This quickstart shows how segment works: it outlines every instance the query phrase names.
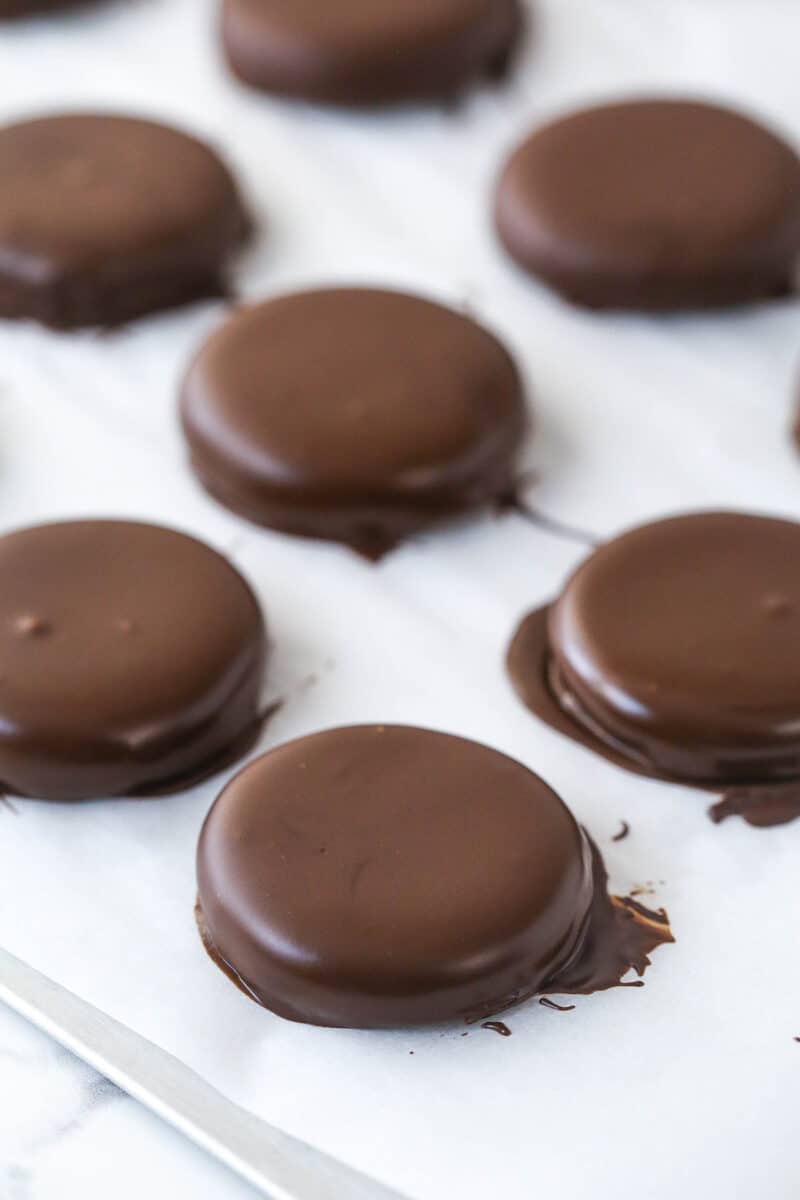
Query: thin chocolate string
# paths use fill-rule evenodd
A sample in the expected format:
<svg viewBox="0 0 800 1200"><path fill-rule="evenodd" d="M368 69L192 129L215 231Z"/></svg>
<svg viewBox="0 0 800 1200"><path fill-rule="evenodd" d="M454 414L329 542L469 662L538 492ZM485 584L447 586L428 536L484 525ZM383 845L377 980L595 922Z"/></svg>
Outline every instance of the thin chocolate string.
<svg viewBox="0 0 800 1200"><path fill-rule="evenodd" d="M498 507L500 511L513 511L524 520L550 534L595 549L603 540L595 535L562 522L543 513L521 497L523 491L537 483L539 479L539 473L534 469L521 472L511 490L501 498Z"/></svg>
<svg viewBox="0 0 800 1200"><path fill-rule="evenodd" d="M507 509L512 510L529 523L555 536L593 548L601 544L601 540L597 536L586 531L564 523L543 513L522 500L517 496L513 496L506 505Z"/></svg>

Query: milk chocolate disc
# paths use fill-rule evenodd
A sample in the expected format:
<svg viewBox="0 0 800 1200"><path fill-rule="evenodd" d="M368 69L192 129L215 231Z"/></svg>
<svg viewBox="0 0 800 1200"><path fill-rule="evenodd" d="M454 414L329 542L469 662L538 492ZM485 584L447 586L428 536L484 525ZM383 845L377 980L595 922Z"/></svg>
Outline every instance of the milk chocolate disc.
<svg viewBox="0 0 800 1200"><path fill-rule="evenodd" d="M284 1017L322 1026L391 1027L489 1015L541 989L587 991L614 985L631 965L644 970L647 949L671 937L663 914L647 914L648 930L630 907L609 901L601 861L563 803L539 777L504 755L464 739L408 727L366 726L326 731L287 744L254 761L227 786L210 811L198 848L199 920L206 944L218 964L256 1000Z"/></svg>
<svg viewBox="0 0 800 1200"><path fill-rule="evenodd" d="M550 694L584 740L647 773L707 785L770 783L800 779L800 525L793 522L730 512L711 512L671 518L635 529L597 549L571 578L549 614L545 668ZM510 654L510 668L518 690L540 715L548 716L536 699L535 677L542 672L535 627L544 628L542 615L534 614L521 625Z"/></svg>
<svg viewBox="0 0 800 1200"><path fill-rule="evenodd" d="M201 542L165 528L121 521L80 521L34 527L0 537L0 789L14 794L58 801L173 790L220 769L247 749L260 729L259 704L266 649L264 621L249 586L226 560Z"/></svg>
<svg viewBox="0 0 800 1200"><path fill-rule="evenodd" d="M182 417L195 471L205 487L225 505L256 522L297 535L342 541L372 557L423 527L496 500L514 488L516 456L527 425L521 378L509 354L493 336L465 316L410 295L364 289L337 289L289 295L237 313L206 342L187 374L182 393Z"/></svg>
<svg viewBox="0 0 800 1200"><path fill-rule="evenodd" d="M496 199L496 226L509 253L523 266L573 302L591 307L661 310L732 305L786 293L792 287L800 261L800 160L792 148L765 128L734 111L707 104L682 100L648 99L582 110L539 129L514 153L501 176Z"/></svg>
<svg viewBox="0 0 800 1200"><path fill-rule="evenodd" d="M245 83L272 93L341 105L368 106L452 96L481 77L503 72L521 30L520 0L373 0L368 4L356 0L222 0L222 42L232 70Z"/></svg>
<svg viewBox="0 0 800 1200"><path fill-rule="evenodd" d="M235 184L228 170L211 149L186 134L159 124L121 116L76 114L47 117L0 128L0 318L32 318L52 327L111 326L149 312L225 292L225 269L247 231L247 218Z"/></svg>

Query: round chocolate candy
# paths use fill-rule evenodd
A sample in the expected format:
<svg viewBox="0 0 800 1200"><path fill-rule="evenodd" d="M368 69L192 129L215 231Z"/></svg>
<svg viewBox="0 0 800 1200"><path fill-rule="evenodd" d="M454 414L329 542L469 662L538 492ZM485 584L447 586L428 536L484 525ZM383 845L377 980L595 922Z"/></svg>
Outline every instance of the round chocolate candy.
<svg viewBox="0 0 800 1200"><path fill-rule="evenodd" d="M598 548L574 574L549 612L545 648L539 645L537 630L544 632L542 613L532 614L519 628L508 662L518 690L535 711L551 721L536 680L546 670L550 694L584 740L619 761L658 776L713 786L797 780L800 770L800 523L730 512L713 512L680 516L639 527Z"/></svg>
<svg viewBox="0 0 800 1200"><path fill-rule="evenodd" d="M181 411L194 469L204 486L225 505L251 520L292 534L341 541L374 558L425 526L501 499L514 489L516 457L526 429L525 398L517 368L502 344L469 318L414 296L366 289L335 289L293 294L236 313L206 342L190 368L183 387Z"/></svg>
<svg viewBox="0 0 800 1200"><path fill-rule="evenodd" d="M360 0L224 0L222 14L222 42L233 72L247 84L269 92L338 105L369 106L453 96L480 77L503 74L519 35L522 22L520 0L402 0L372 0L367 6Z"/></svg>
<svg viewBox="0 0 800 1200"><path fill-rule="evenodd" d="M198 849L199 918L208 949L256 1000L284 1017L313 1024L350 1027L389 1027L487 1015L535 992L578 956L595 896L590 844L563 803L543 781L520 764L495 751L457 737L400 726L362 726L326 731L285 744L250 764L223 790L206 819Z"/></svg>
<svg viewBox="0 0 800 1200"><path fill-rule="evenodd" d="M0 128L0 318L31 318L53 327L112 326L152 311L224 293L226 267L248 231L248 219L232 176L213 151L192 137L160 124L127 117L86 113L50 116Z"/></svg>
<svg viewBox="0 0 800 1200"><path fill-rule="evenodd" d="M502 173L496 197L496 223L501 238L512 257L574 303L592 307L658 310L734 305L787 293L793 287L800 258L800 160L794 150L770 131L737 112L706 103L649 98L579 111L539 129L515 152Z"/></svg>
<svg viewBox="0 0 800 1200"><path fill-rule="evenodd" d="M246 751L261 728L260 699L267 638L259 606L246 582L222 556L189 536L156 526L111 520L71 522L33 527L0 537L0 789L11 794L60 801L172 791L211 774Z"/></svg>

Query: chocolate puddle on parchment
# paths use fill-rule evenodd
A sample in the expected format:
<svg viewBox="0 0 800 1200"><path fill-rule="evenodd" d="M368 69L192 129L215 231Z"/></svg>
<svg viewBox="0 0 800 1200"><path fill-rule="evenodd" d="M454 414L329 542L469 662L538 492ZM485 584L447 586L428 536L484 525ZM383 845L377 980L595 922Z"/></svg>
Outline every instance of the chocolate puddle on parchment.
<svg viewBox="0 0 800 1200"><path fill-rule="evenodd" d="M608 878L603 858L592 840L588 839L591 852L594 883L594 896L585 933L577 953L572 960L558 970L548 984L537 989L541 993L586 994L615 987L643 987L642 977L651 960L649 956L659 945L675 942L665 909L652 910L631 898L611 895L608 891ZM625 983L624 977L632 968L639 978Z"/></svg>
<svg viewBox="0 0 800 1200"><path fill-rule="evenodd" d="M609 895L607 872L600 852L584 830L590 853L593 882L593 897L582 933L572 956L532 992L522 990L510 997L507 1002L490 1010L471 1014L465 1019L469 1025L503 1013L540 994L588 994L617 987L642 987L642 975L651 963L650 954L660 945L675 942L665 909L651 910L630 897ZM233 967L220 955L209 935L198 899L194 909L197 926L204 948L215 965L251 1000L262 1003ZM633 981L624 981L624 976L633 969L639 978Z"/></svg>
<svg viewBox="0 0 800 1200"><path fill-rule="evenodd" d="M699 783L677 778L656 770L639 756L634 758L621 747L617 749L570 715L555 698L549 682L550 660L547 622L550 605L546 605L526 615L517 629L508 651L506 665L513 686L523 703L540 719L552 728L628 771L647 777L723 794L721 800L708 810L709 818L717 825L730 816L740 816L751 826L763 828L785 824L800 817L800 780L764 785L750 781L734 786Z"/></svg>
<svg viewBox="0 0 800 1200"><path fill-rule="evenodd" d="M734 788L725 792L720 800L709 809L709 816L717 824L732 816L740 816L750 825L756 827L771 827L789 823L800 817L800 781L779 785L757 786Z"/></svg>

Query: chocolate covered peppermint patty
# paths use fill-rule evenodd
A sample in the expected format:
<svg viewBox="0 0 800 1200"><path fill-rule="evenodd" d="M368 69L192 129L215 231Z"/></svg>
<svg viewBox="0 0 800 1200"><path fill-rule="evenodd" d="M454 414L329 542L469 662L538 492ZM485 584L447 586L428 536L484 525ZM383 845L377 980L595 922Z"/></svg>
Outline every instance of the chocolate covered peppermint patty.
<svg viewBox="0 0 800 1200"><path fill-rule="evenodd" d="M226 166L209 147L187 134L164 125L119 114L76 113L38 118L0 128L0 318L28 318L56 328L116 325L149 312L224 293L231 257L243 241L249 224L236 184Z"/></svg>
<svg viewBox="0 0 800 1200"><path fill-rule="evenodd" d="M501 174L496 199L496 225L505 247L521 266L575 303L592 307L661 310L735 305L785 294L794 287L800 260L800 160L793 147L759 123L731 109L696 101L660 98L629 101L580 110L537 129L514 153Z"/></svg>
<svg viewBox="0 0 800 1200"><path fill-rule="evenodd" d="M0 537L0 790L21 796L62 801L171 791L186 786L234 761L250 747L261 728L261 697L266 651L265 627L259 607L248 585L227 560L204 544L177 531L135 522L94 520L37 526Z"/></svg>
<svg viewBox="0 0 800 1200"><path fill-rule="evenodd" d="M536 714L624 766L659 777L721 789L762 787L791 787L800 777L800 526L794 522L732 512L706 512L676 517L639 527L599 547L573 575L554 604L529 615L519 627L509 652L509 671L519 695ZM780 805L773 799L772 808L785 814L788 791Z"/></svg>
<svg viewBox="0 0 800 1200"><path fill-rule="evenodd" d="M511 356L493 335L465 315L409 294L363 288L314 290L285 296L239 311L209 338L190 367L182 389L181 415L194 469L202 484L222 503L251 520L291 534L341 541L374 558L419 530L505 498L515 485L518 455L528 426L521 379Z"/></svg>
<svg viewBox="0 0 800 1200"><path fill-rule="evenodd" d="M413 1025L455 1019L478 1020L539 992L588 992L616 985L631 967L643 973L650 949L671 938L665 915L608 895L600 854L552 789L520 763L466 739L402 726L361 726L326 731L285 744L252 763L225 788L208 815L198 847L199 925L211 957L254 999L288 1019L319 1025L368 1028Z"/></svg>
<svg viewBox="0 0 800 1200"><path fill-rule="evenodd" d="M482 77L502 74L522 30L521 0L373 0L367 5L358 0L223 0L221 29L224 49L233 72L248 85L281 95L339 105L368 106L451 97Z"/></svg>

